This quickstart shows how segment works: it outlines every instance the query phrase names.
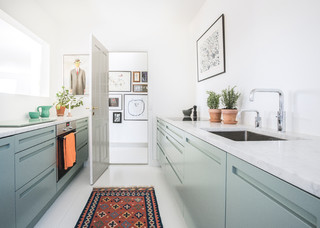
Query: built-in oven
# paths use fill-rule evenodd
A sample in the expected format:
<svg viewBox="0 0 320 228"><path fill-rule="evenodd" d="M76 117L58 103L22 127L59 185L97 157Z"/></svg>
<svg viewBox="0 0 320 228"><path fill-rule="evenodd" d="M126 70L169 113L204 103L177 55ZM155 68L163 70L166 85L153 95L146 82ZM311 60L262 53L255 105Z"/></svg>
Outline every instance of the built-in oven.
<svg viewBox="0 0 320 228"><path fill-rule="evenodd" d="M69 167L68 169L65 169L64 164L64 145L66 142L65 140L67 135L73 132L75 135L76 133L76 121L69 121L71 122L67 122L60 124L56 125L56 138L57 144L56 142L57 148L57 155L56 153L57 159L57 182L73 167Z"/></svg>

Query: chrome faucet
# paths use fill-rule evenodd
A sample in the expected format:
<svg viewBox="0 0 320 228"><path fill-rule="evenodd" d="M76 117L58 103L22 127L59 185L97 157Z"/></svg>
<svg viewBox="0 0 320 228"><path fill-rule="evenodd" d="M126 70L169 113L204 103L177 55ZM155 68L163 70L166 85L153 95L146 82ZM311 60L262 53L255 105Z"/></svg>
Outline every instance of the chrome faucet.
<svg viewBox="0 0 320 228"><path fill-rule="evenodd" d="M278 131L280 131L284 132L285 130L285 119L284 102L284 95L282 91L283 90L275 89L254 89L252 90L251 90L249 99L250 101L254 101L254 94L257 92L267 92L278 93L279 95L279 109L277 113L277 125Z"/></svg>
<svg viewBox="0 0 320 228"><path fill-rule="evenodd" d="M258 111L256 110L251 110L253 109L249 110L249 109L247 110L243 110L239 111L238 116L237 114L237 118L241 118L240 117L243 112L256 112L257 116L255 118L255 126L256 128L260 128L261 126L261 120L262 120Z"/></svg>

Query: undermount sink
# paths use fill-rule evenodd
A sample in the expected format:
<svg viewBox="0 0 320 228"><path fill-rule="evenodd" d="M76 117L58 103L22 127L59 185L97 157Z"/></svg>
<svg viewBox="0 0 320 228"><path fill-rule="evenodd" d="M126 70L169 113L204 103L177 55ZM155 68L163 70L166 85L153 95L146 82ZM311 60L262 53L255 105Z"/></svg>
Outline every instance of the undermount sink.
<svg viewBox="0 0 320 228"><path fill-rule="evenodd" d="M254 132L243 130L239 131L208 131L208 132L227 138L236 141L284 141L287 139L284 139L267 135L261 134L256 133Z"/></svg>

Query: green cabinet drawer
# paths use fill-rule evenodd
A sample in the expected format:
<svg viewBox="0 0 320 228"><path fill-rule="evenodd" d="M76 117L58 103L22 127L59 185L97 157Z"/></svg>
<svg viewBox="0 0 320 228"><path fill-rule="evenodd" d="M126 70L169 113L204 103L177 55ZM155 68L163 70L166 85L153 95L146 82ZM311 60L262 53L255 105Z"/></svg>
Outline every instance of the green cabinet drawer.
<svg viewBox="0 0 320 228"><path fill-rule="evenodd" d="M227 203L226 228L237 228L241 227L252 228L306 228L320 228L320 199L313 196L283 181L264 171L241 160L229 154L227 160Z"/></svg>
<svg viewBox="0 0 320 228"><path fill-rule="evenodd" d="M84 118L76 121L76 126L77 128L85 126L87 127L88 125L88 118Z"/></svg>
<svg viewBox="0 0 320 228"><path fill-rule="evenodd" d="M80 164L87 160L88 158L88 143L85 144L81 147L78 149L77 150L76 156L78 157L76 159L78 164L79 162Z"/></svg>
<svg viewBox="0 0 320 228"><path fill-rule="evenodd" d="M161 145L160 147L158 143L157 146L157 148L156 146L158 156L159 158L160 166L163 168L165 161L165 155L162 149L161 150Z"/></svg>
<svg viewBox="0 0 320 228"><path fill-rule="evenodd" d="M165 152L166 156L168 157L171 163L177 172L179 176L180 179L183 180L183 172L184 152L184 146L183 146L174 138L168 134L166 135Z"/></svg>
<svg viewBox="0 0 320 228"><path fill-rule="evenodd" d="M165 146L165 131L161 128L158 126L157 129L157 141L162 148L166 147Z"/></svg>
<svg viewBox="0 0 320 228"><path fill-rule="evenodd" d="M39 144L45 141L55 138L56 134L55 130L55 126L51 126L53 127L49 127L31 131L25 133L19 134L15 136L15 152L18 152L34 146Z"/></svg>
<svg viewBox="0 0 320 228"><path fill-rule="evenodd" d="M15 227L15 197L14 190L15 192L14 185L14 137L9 137L0 139L0 227L4 227L9 228Z"/></svg>
<svg viewBox="0 0 320 228"><path fill-rule="evenodd" d="M159 118L157 118L157 127L162 128L160 129L165 130L165 122Z"/></svg>
<svg viewBox="0 0 320 228"><path fill-rule="evenodd" d="M88 143L88 126L83 126L79 128L77 125L76 141L76 147L77 149L87 143Z"/></svg>
<svg viewBox="0 0 320 228"><path fill-rule="evenodd" d="M32 179L38 175L50 166L56 162L56 143L55 139L51 139L40 144L15 154L15 167L16 173L15 171L16 183L16 190L20 189L24 185Z"/></svg>
<svg viewBox="0 0 320 228"><path fill-rule="evenodd" d="M180 209L183 214L183 204L181 196L183 187L182 181L180 180L178 175L174 168L170 162L165 156L164 159L164 172L167 180L174 195Z"/></svg>
<svg viewBox="0 0 320 228"><path fill-rule="evenodd" d="M185 208L185 220L189 228L201 228L214 227L221 228L225 227L225 194L226 186L225 188L226 176L226 152L219 149L193 136L186 134L185 166L183 193L183 200Z"/></svg>
<svg viewBox="0 0 320 228"><path fill-rule="evenodd" d="M182 145L184 145L185 141L185 136L183 135L185 135L184 131L183 131L176 127L168 123L166 123L166 127L165 129L167 134L169 135Z"/></svg>
<svg viewBox="0 0 320 228"><path fill-rule="evenodd" d="M19 190L16 193L16 228L23 228L27 227L30 223L36 216L46 205L54 196L56 192L56 164L54 164Z"/></svg>

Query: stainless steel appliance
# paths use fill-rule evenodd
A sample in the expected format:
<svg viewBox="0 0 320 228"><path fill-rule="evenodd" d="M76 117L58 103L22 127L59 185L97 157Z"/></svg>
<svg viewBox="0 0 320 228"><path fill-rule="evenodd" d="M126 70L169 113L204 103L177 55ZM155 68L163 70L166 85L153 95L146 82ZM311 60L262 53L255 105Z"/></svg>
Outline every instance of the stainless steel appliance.
<svg viewBox="0 0 320 228"><path fill-rule="evenodd" d="M69 167L66 171L64 168L64 150L65 136L73 132L76 134L76 121L70 121L72 122L67 122L60 124L56 125L56 129L57 151L57 182L73 167Z"/></svg>

